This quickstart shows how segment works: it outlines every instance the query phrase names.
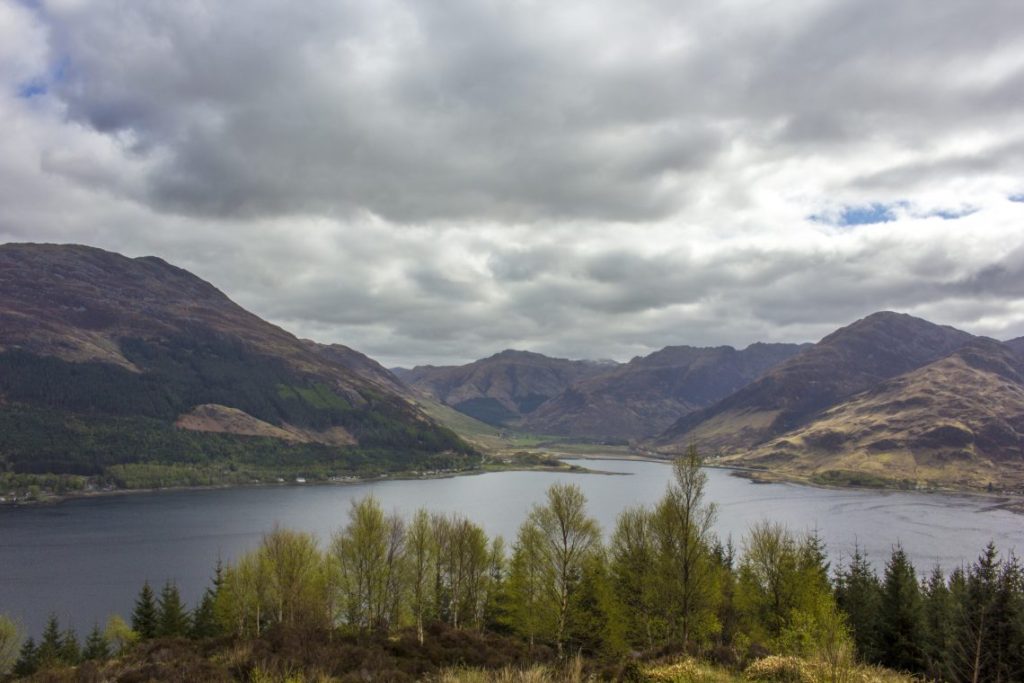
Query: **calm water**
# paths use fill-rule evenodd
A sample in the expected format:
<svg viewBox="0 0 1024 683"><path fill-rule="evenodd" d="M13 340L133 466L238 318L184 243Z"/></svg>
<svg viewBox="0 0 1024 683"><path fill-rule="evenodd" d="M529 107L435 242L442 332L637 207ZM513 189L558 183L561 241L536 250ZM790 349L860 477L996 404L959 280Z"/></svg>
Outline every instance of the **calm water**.
<svg viewBox="0 0 1024 683"><path fill-rule="evenodd" d="M161 585L168 577L176 581L186 599L193 603L205 588L218 558L228 561L257 545L262 534L277 524L315 533L324 545L344 522L350 501L373 491L386 509L409 513L422 506L434 511L459 511L510 542L530 506L543 498L545 489L554 481L579 483L589 500L591 513L610 531L618 512L628 506L655 502L664 491L671 469L662 463L627 461L588 461L589 466L628 474L624 476L531 472L513 472L421 481L392 481L341 486L296 486L142 494L69 501L55 506L0 509L0 612L18 618L33 633L39 633L50 611L82 632L115 611L127 617L143 579ZM731 535L739 547L748 525L767 517L797 530L819 529L834 559L848 556L856 541L880 566L898 540L923 572L938 563L947 568L972 561L991 538L1003 550L1016 548L1024 553L1024 516L996 509L985 499L947 495L830 490L783 484L752 484L721 470L709 470L709 497L719 504L717 531L724 538Z"/></svg>

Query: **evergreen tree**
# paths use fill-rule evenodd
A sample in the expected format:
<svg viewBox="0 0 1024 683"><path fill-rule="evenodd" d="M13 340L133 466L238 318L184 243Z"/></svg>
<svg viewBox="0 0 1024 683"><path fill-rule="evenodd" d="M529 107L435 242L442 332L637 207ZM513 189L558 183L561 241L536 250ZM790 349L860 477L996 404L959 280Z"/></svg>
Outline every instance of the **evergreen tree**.
<svg viewBox="0 0 1024 683"><path fill-rule="evenodd" d="M881 584L866 555L861 552L859 546L855 545L854 553L848 566L838 571L835 583L835 595L837 604L847 617L857 651L863 660L875 662L879 660L878 638L881 598Z"/></svg>
<svg viewBox="0 0 1024 683"><path fill-rule="evenodd" d="M58 656L59 660L64 664L71 666L77 665L81 659L81 648L76 633L72 628L68 628L62 633Z"/></svg>
<svg viewBox="0 0 1024 683"><path fill-rule="evenodd" d="M39 669L39 657L38 650L34 638L30 637L22 644L18 659L14 667L13 672L16 676L25 677L32 675Z"/></svg>
<svg viewBox="0 0 1024 683"><path fill-rule="evenodd" d="M142 640L154 638L158 631L158 612L154 594L147 580L141 589L136 601L131 624L133 630Z"/></svg>
<svg viewBox="0 0 1024 683"><path fill-rule="evenodd" d="M156 636L165 637L185 636L189 629L189 615L182 602L179 591L171 581L167 581L162 589L158 604Z"/></svg>
<svg viewBox="0 0 1024 683"><path fill-rule="evenodd" d="M42 637L37 653L38 667L44 668L52 665L59 661L62 642L61 634L58 619L55 614L51 614L44 629Z"/></svg>
<svg viewBox="0 0 1024 683"><path fill-rule="evenodd" d="M882 588L879 630L880 660L883 665L902 671L917 672L922 669L922 618L920 589L914 569L901 546L896 545L886 566Z"/></svg>
<svg viewBox="0 0 1024 683"><path fill-rule="evenodd" d="M217 596L214 590L207 588L204 592L197 607L193 612L188 636L194 639L202 639L214 637L221 633L220 625L216 613L216 604Z"/></svg>
<svg viewBox="0 0 1024 683"><path fill-rule="evenodd" d="M936 566L923 585L922 618L922 637L923 671L929 679L940 680L947 680L952 678L950 655L953 644L953 627L955 614L953 597L940 568Z"/></svg>
<svg viewBox="0 0 1024 683"><path fill-rule="evenodd" d="M101 661L110 658L110 648L108 642L98 624L95 624L85 642L85 646L82 655L82 660Z"/></svg>

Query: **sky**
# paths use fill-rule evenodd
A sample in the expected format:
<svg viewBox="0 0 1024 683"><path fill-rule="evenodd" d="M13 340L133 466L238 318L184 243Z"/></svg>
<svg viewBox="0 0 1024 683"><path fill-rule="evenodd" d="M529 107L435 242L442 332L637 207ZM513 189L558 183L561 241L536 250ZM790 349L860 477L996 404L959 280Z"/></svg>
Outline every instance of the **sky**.
<svg viewBox="0 0 1024 683"><path fill-rule="evenodd" d="M134 256L157 255L208 280L246 308L306 338L350 345L389 365L461 363L513 347L565 357L626 360L672 344L745 346L756 341L811 341L876 310L897 310L1001 339L1024 335L1024 6L1020 0L565 0L555 3L530 0L218 0L0 0L0 242L78 242Z"/></svg>

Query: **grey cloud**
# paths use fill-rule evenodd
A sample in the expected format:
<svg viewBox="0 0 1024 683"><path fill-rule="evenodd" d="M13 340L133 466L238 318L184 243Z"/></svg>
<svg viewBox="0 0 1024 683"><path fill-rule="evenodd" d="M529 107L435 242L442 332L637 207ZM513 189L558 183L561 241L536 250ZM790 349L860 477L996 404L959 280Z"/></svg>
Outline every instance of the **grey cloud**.
<svg viewBox="0 0 1024 683"><path fill-rule="evenodd" d="M462 362L511 346L566 356L627 358L666 345L812 340L873 310L892 307L990 334L1023 333L1021 205L1008 202L1023 175L1024 50L1017 35L1024 11L1018 0L890 3L882 0L781 1L760 12L732 3L659 1L538 3L404 0L219 3L96 0L14 7L37 30L0 33L0 56L50 50L9 75L1 58L0 116L15 133L0 137L0 239L81 241L136 255L154 253L196 272L257 313L320 341L340 341L392 363ZM908 208L887 225L839 229L805 220L833 208L897 202ZM67 67L45 95L27 103L14 95L27 76L45 78L58 63ZM934 226L924 218L951 207L977 207L976 214Z"/></svg>

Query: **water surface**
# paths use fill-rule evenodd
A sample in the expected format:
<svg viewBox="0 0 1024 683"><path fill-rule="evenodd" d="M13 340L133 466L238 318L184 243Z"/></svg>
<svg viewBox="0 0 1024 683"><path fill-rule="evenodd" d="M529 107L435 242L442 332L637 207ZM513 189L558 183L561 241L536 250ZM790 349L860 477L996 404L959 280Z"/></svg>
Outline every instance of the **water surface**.
<svg viewBox="0 0 1024 683"><path fill-rule="evenodd" d="M400 480L344 485L309 485L151 493L72 500L57 505L0 509L0 611L21 620L31 633L39 633L50 611L83 633L115 611L127 617L143 579L158 584L173 578L190 604L200 596L218 559L229 561L257 545L262 534L278 525L314 533L324 546L345 520L351 501L372 492L386 509L408 514L420 507L443 512L461 512L482 525L489 534L502 534L510 542L530 507L543 499L546 488L553 482L578 483L589 500L591 514L609 531L622 508L655 502L663 493L671 471L665 463L636 461L586 461L586 466L619 472L626 476L537 472L504 472L434 480ZM817 528L834 561L849 554L856 542L881 566L896 541L901 543L922 573L938 563L948 568L972 561L991 538L1001 550L1024 549L1024 517L995 507L989 499L954 495L822 489L790 484L753 484L724 470L709 469L708 497L719 505L717 533L741 546L745 530L757 520L772 519L800 531Z"/></svg>

